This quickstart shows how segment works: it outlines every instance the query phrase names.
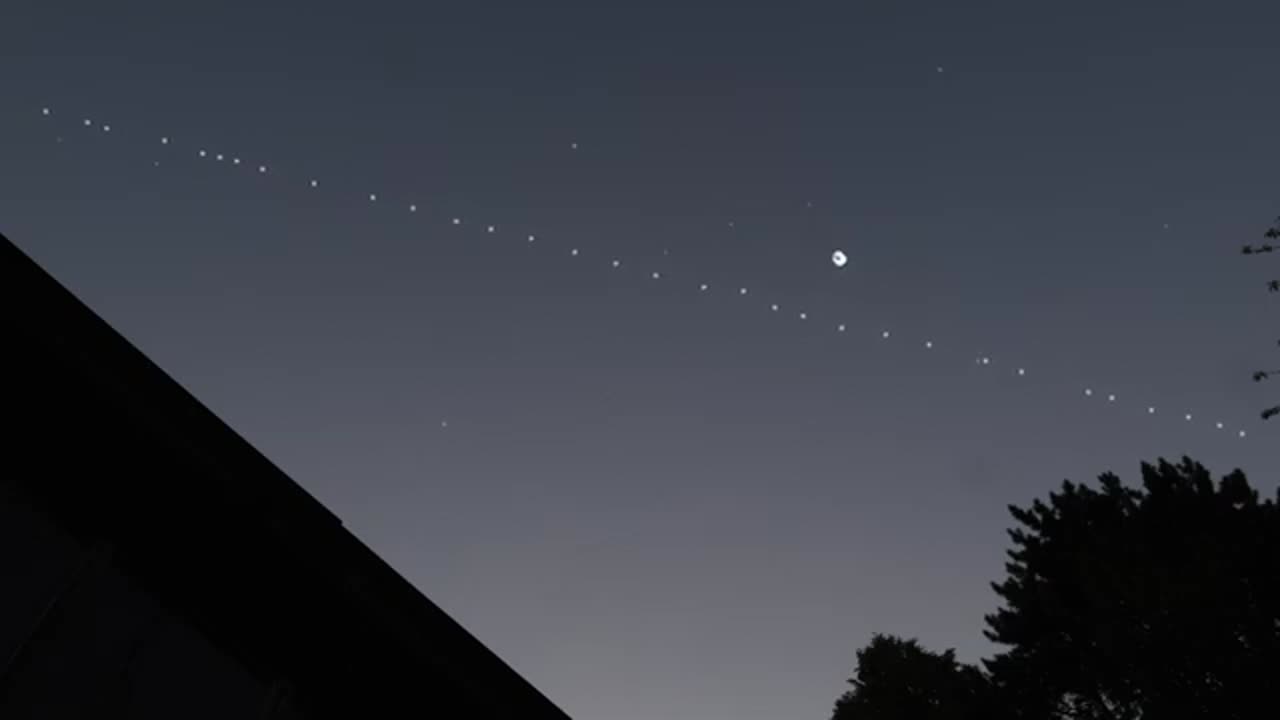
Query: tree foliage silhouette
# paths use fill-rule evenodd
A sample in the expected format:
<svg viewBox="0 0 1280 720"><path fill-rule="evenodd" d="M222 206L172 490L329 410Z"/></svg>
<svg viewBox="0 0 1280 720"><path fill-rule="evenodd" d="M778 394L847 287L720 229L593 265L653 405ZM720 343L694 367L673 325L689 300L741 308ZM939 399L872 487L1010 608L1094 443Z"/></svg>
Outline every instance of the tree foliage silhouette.
<svg viewBox="0 0 1280 720"><path fill-rule="evenodd" d="M1243 254L1250 255L1276 252L1279 245L1274 245L1270 243L1265 243L1260 245L1245 245L1242 250ZM1253 378L1256 383L1269 378L1273 375L1280 375L1280 368L1270 370L1258 370L1253 373ZM1280 240L1280 217L1277 217L1274 225L1263 234L1269 240ZM1280 403L1263 410L1261 415L1264 420L1280 414ZM1266 286L1269 292L1280 292L1280 280L1273 279L1266 282ZM1276 343L1280 346L1280 339Z"/></svg>
<svg viewBox="0 0 1280 720"><path fill-rule="evenodd" d="M992 585L1005 605L986 618L988 639L1008 648L982 663L984 670L955 664L949 651L940 656L896 639L879 636L860 653L855 688L839 700L833 720L864 720L884 718L1008 718L1032 720L1136 720L1140 718L1255 718L1259 708L1276 707L1274 692L1280 666L1280 499L1262 501L1238 469L1215 484L1206 468L1185 457L1178 463L1142 464L1142 490L1123 486L1113 473L1100 476L1100 489L1064 482L1060 490L1026 508L1009 507L1019 526L1008 531L1012 540L1006 580Z"/></svg>
<svg viewBox="0 0 1280 720"><path fill-rule="evenodd" d="M848 681L854 687L837 700L832 720L976 720L989 692L988 680L977 667L957 663L951 649L939 654L925 650L914 640L904 640L877 633L866 647L857 652L856 676Z"/></svg>

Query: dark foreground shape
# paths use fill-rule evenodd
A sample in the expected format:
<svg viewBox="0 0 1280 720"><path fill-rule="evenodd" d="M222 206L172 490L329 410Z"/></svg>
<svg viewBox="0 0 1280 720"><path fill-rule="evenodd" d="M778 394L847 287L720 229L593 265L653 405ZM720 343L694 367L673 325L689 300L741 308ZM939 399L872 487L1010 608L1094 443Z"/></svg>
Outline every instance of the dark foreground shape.
<svg viewBox="0 0 1280 720"><path fill-rule="evenodd" d="M567 716L342 527L342 523L15 247L0 236L2 459L0 463L0 718L334 718L427 717L482 719L568 720Z"/></svg>

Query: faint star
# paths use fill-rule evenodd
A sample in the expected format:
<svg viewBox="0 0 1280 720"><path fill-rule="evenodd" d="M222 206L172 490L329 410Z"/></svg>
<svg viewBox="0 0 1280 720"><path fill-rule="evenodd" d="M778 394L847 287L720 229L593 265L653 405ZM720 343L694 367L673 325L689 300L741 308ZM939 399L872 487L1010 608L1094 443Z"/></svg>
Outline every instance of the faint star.
<svg viewBox="0 0 1280 720"><path fill-rule="evenodd" d="M456 225L460 225L461 221L461 219L456 217L452 219L452 224L456 226Z"/></svg>
<svg viewBox="0 0 1280 720"><path fill-rule="evenodd" d="M48 116L52 113L50 109L46 107L47 108L42 108L42 113L44 116Z"/></svg>
<svg viewBox="0 0 1280 720"><path fill-rule="evenodd" d="M314 188L318 187L318 181L314 179L310 181L310 187Z"/></svg>
<svg viewBox="0 0 1280 720"><path fill-rule="evenodd" d="M258 168L258 173L263 174L267 173L267 167L264 165L260 165Z"/></svg>
<svg viewBox="0 0 1280 720"><path fill-rule="evenodd" d="M490 233L494 233L496 228L492 225L487 226L487 232Z"/></svg>
<svg viewBox="0 0 1280 720"><path fill-rule="evenodd" d="M575 247L574 249L572 249L570 254L573 256L577 256L578 255L578 251Z"/></svg>
<svg viewBox="0 0 1280 720"><path fill-rule="evenodd" d="M409 209L410 212L413 213L417 212L417 205L415 204L410 204Z"/></svg>
<svg viewBox="0 0 1280 720"><path fill-rule="evenodd" d="M843 323L837 326L838 332L844 332L846 331L846 327Z"/></svg>

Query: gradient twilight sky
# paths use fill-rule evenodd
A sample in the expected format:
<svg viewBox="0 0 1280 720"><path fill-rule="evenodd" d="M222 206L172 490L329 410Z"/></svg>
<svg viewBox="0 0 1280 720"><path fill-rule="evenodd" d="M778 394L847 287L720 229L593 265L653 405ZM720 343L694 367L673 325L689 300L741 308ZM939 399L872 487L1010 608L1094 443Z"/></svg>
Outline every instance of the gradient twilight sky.
<svg viewBox="0 0 1280 720"><path fill-rule="evenodd" d="M1213 1L703 3L363 2L69 2L8 0L0 17L0 229L334 512L360 537L576 719L585 720L824 720L854 667L854 653L877 631L903 634L972 662L995 649L980 636L1005 561L1007 508L1111 469L1135 482L1140 461L1191 454L1219 475L1239 466L1268 494L1280 479L1279 427L1257 417L1275 398L1247 376L1275 363L1274 262L1239 255L1279 215L1280 3ZM840 271L828 259L840 247L852 260Z"/></svg>

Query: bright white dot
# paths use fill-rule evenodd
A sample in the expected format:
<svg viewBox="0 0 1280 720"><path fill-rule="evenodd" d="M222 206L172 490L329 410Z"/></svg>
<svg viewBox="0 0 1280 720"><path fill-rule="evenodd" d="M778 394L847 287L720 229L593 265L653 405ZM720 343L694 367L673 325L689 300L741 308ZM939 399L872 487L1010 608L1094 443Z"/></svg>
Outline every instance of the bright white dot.
<svg viewBox="0 0 1280 720"><path fill-rule="evenodd" d="M805 312L801 312L800 314L799 312L799 319L804 320L808 319L807 318L807 314Z"/></svg>
<svg viewBox="0 0 1280 720"><path fill-rule="evenodd" d="M47 108L42 108L42 115L47 116L51 115L51 111L50 109L46 107Z"/></svg>
<svg viewBox="0 0 1280 720"><path fill-rule="evenodd" d="M846 325L842 324L839 324L837 328L838 332L845 332L846 330Z"/></svg>
<svg viewBox="0 0 1280 720"><path fill-rule="evenodd" d="M612 264L612 267L616 268L620 267L620 261L616 259L614 259L611 264Z"/></svg>
<svg viewBox="0 0 1280 720"><path fill-rule="evenodd" d="M311 188L315 188L318 187L318 181L314 179L312 179L309 184Z"/></svg>
<svg viewBox="0 0 1280 720"><path fill-rule="evenodd" d="M1083 393L1087 396L1092 396L1093 392L1092 389L1086 388Z"/></svg>
<svg viewBox="0 0 1280 720"><path fill-rule="evenodd" d="M239 165L242 163L241 162L240 158L236 157L232 159L232 161L234 165Z"/></svg>
<svg viewBox="0 0 1280 720"><path fill-rule="evenodd" d="M490 233L494 233L496 228L492 225L487 226L487 232Z"/></svg>
<svg viewBox="0 0 1280 720"><path fill-rule="evenodd" d="M1189 413L1185 415L1185 419L1188 421L1191 421L1192 419L1192 415Z"/></svg>
<svg viewBox="0 0 1280 720"><path fill-rule="evenodd" d="M88 127L92 125L92 123L90 119L84 119L83 122L84 126Z"/></svg>
<svg viewBox="0 0 1280 720"><path fill-rule="evenodd" d="M832 253L832 262L837 268L841 268L845 266L848 260L846 255L843 251L837 250Z"/></svg>
<svg viewBox="0 0 1280 720"><path fill-rule="evenodd" d="M377 194L372 193L370 195L369 193L369 198L370 202L376 202L377 198Z"/></svg>
<svg viewBox="0 0 1280 720"><path fill-rule="evenodd" d="M1155 414L1155 408L1150 406L1147 409L1148 414Z"/></svg>
<svg viewBox="0 0 1280 720"><path fill-rule="evenodd" d="M264 165L260 165L258 168L258 172L261 174L265 174L267 171L267 167Z"/></svg>
<svg viewBox="0 0 1280 720"><path fill-rule="evenodd" d="M456 226L461 224L461 219L456 217L452 219L452 224Z"/></svg>
<svg viewBox="0 0 1280 720"><path fill-rule="evenodd" d="M576 142L572 142L570 147L572 148L570 149L577 150L578 148L578 143Z"/></svg>
<svg viewBox="0 0 1280 720"><path fill-rule="evenodd" d="M1113 394L1109 394L1108 396L1108 400L1109 402L1113 402L1116 400L1116 396Z"/></svg>
<svg viewBox="0 0 1280 720"><path fill-rule="evenodd" d="M530 234L527 238L527 242L531 243L535 242L535 236Z"/></svg>
<svg viewBox="0 0 1280 720"><path fill-rule="evenodd" d="M739 290L740 295L746 295L748 291L747 288L744 287Z"/></svg>
<svg viewBox="0 0 1280 720"><path fill-rule="evenodd" d="M449 426L448 425L447 421L442 421L441 423L441 427L443 428L447 428Z"/></svg>
<svg viewBox="0 0 1280 720"><path fill-rule="evenodd" d="M772 304L771 306L771 310L775 312L779 310L779 306L776 304Z"/></svg>
<svg viewBox="0 0 1280 720"><path fill-rule="evenodd" d="M890 337L890 333L887 329L881 333L882 338L887 339Z"/></svg>
<svg viewBox="0 0 1280 720"><path fill-rule="evenodd" d="M198 153L199 157L203 158L207 156L207 154L205 150L202 149L198 151Z"/></svg>
<svg viewBox="0 0 1280 720"><path fill-rule="evenodd" d="M1223 429L1224 425L1221 421L1216 423L1216 428L1220 430Z"/></svg>
<svg viewBox="0 0 1280 720"><path fill-rule="evenodd" d="M1239 437L1240 437L1242 438L1246 436L1246 431L1242 430L1241 429L1238 433Z"/></svg>
<svg viewBox="0 0 1280 720"><path fill-rule="evenodd" d="M413 213L417 212L417 205L415 204L410 204L409 209L410 212Z"/></svg>
<svg viewBox="0 0 1280 720"><path fill-rule="evenodd" d="M708 285L704 283L700 285L700 291L704 291L704 292L708 289Z"/></svg>
<svg viewBox="0 0 1280 720"><path fill-rule="evenodd" d="M982 365L988 365L990 362L990 358L988 357L982 357L980 361Z"/></svg>
<svg viewBox="0 0 1280 720"><path fill-rule="evenodd" d="M1020 376L1025 376L1025 369L1023 368L1019 368L1016 373Z"/></svg>
<svg viewBox="0 0 1280 720"><path fill-rule="evenodd" d="M215 158L219 162L224 160L224 155L222 154L217 154Z"/></svg>
<svg viewBox="0 0 1280 720"><path fill-rule="evenodd" d="M160 141L162 145L166 145L170 142L168 137L162 137Z"/></svg>
<svg viewBox="0 0 1280 720"><path fill-rule="evenodd" d="M579 254L577 249L575 248L573 249L572 249L570 254L573 256L577 256Z"/></svg>
<svg viewBox="0 0 1280 720"><path fill-rule="evenodd" d="M656 280L656 279L660 279L660 273L656 271L652 273L652 278Z"/></svg>
<svg viewBox="0 0 1280 720"><path fill-rule="evenodd" d="M924 346L926 349L930 349L934 346L933 345L932 341L925 341Z"/></svg>
<svg viewBox="0 0 1280 720"><path fill-rule="evenodd" d="M103 131L106 132L110 132L112 126L108 125L104 125L103 127Z"/></svg>

